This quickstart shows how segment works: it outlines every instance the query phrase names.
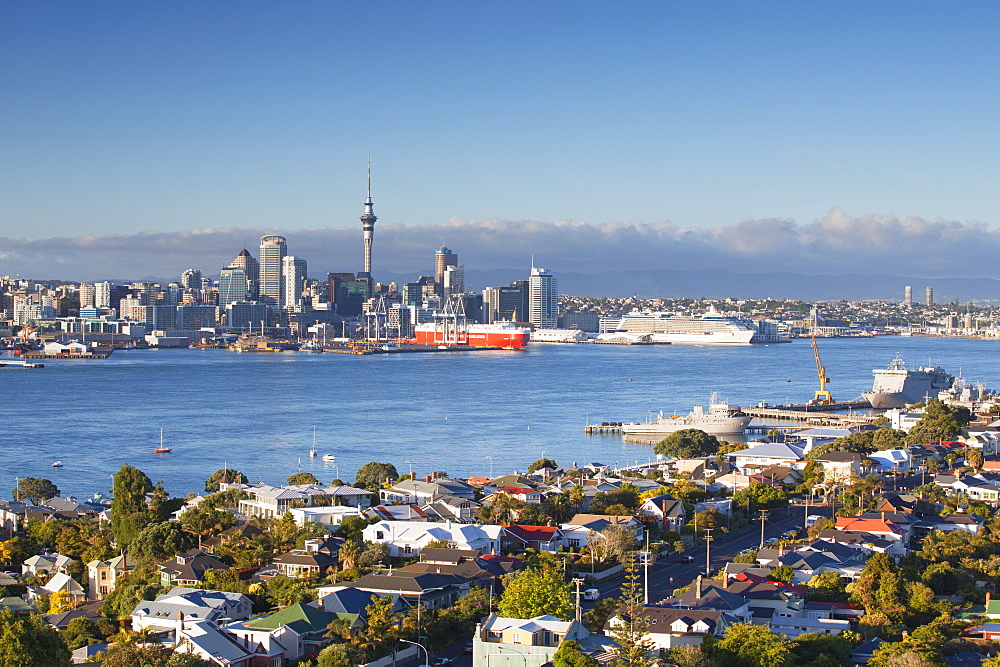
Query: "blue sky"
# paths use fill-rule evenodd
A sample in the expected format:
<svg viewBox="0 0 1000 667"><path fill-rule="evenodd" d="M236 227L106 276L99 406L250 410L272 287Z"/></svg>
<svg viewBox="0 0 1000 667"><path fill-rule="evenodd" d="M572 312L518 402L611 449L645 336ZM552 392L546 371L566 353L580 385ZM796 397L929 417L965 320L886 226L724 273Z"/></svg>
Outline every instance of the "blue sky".
<svg viewBox="0 0 1000 667"><path fill-rule="evenodd" d="M0 137L0 238L31 240L206 229L287 229L359 227L367 151L374 153L374 198L380 226L426 227L428 248L447 241L446 227L490 220L606 224L639 222L712 230L751 220L789 220L808 226L838 208L858 218L871 214L994 225L1000 222L998 109L1000 105L999 5L985 2L631 2L171 2L6 3L0 22Z"/></svg>

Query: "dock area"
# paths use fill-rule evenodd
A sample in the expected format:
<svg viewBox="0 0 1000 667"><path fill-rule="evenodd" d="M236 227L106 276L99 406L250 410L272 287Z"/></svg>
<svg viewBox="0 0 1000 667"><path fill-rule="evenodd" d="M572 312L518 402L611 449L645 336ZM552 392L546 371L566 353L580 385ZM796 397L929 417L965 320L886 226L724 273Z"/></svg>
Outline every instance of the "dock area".
<svg viewBox="0 0 1000 667"><path fill-rule="evenodd" d="M32 368L43 368L45 364L16 360L0 360L0 368L9 367Z"/></svg>

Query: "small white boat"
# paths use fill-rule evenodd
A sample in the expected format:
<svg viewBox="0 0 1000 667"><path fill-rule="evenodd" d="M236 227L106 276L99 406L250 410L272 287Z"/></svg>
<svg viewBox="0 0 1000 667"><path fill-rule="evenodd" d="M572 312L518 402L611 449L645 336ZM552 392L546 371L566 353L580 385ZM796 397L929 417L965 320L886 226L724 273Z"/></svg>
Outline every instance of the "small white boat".
<svg viewBox="0 0 1000 667"><path fill-rule="evenodd" d="M63 467L63 463L60 461L56 461L52 463L52 467L56 468L60 468Z"/></svg>
<svg viewBox="0 0 1000 667"><path fill-rule="evenodd" d="M309 455L312 459L318 455L318 451L316 448L316 428L314 425L314 430L312 447L309 451Z"/></svg>
<svg viewBox="0 0 1000 667"><path fill-rule="evenodd" d="M336 457L334 455L328 454L324 454L322 457L322 461L330 463L332 463L336 461Z"/></svg>

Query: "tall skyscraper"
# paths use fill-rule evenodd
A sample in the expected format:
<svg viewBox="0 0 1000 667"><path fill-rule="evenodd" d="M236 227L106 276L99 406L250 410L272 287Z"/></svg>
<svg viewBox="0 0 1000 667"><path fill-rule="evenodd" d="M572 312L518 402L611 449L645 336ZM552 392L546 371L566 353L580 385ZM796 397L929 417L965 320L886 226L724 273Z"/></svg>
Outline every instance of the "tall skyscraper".
<svg viewBox="0 0 1000 667"><path fill-rule="evenodd" d="M306 278L307 265L305 260L291 256L287 256L283 258L283 267L284 303L285 307L290 309L295 308L301 308L303 304L303 285Z"/></svg>
<svg viewBox="0 0 1000 667"><path fill-rule="evenodd" d="M244 266L230 266L222 269L219 282L218 295L218 304L224 308L230 304L250 301L249 294L249 283Z"/></svg>
<svg viewBox="0 0 1000 667"><path fill-rule="evenodd" d="M112 302L111 283L107 282L102 282L100 283L95 283L95 300L94 305L99 308L112 307Z"/></svg>
<svg viewBox="0 0 1000 667"><path fill-rule="evenodd" d="M234 259L229 266L243 268L248 282L248 292L246 300L251 301L256 301L258 297L259 271L259 262L244 248Z"/></svg>
<svg viewBox="0 0 1000 667"><path fill-rule="evenodd" d="M446 299L453 295L464 293L464 266L449 266L444 273L442 292L441 296Z"/></svg>
<svg viewBox="0 0 1000 667"><path fill-rule="evenodd" d="M180 283L185 290L196 291L201 291L201 286L202 272L197 269L187 269L182 272Z"/></svg>
<svg viewBox="0 0 1000 667"><path fill-rule="evenodd" d="M286 241L284 237L276 235L265 235L260 239L259 258L259 301L279 311L283 304L283 285L282 276L283 260L287 253Z"/></svg>
<svg viewBox="0 0 1000 667"><path fill-rule="evenodd" d="M363 227L364 251L364 273L370 277L372 268L372 264L371 257L374 228L377 218L373 211L373 205L371 195L371 164L369 155L368 172L368 192L364 207L364 213L360 217Z"/></svg>
<svg viewBox="0 0 1000 667"><path fill-rule="evenodd" d="M435 272L434 276L438 294L443 296L444 277L448 267L454 267L458 266L458 255L443 245L435 253Z"/></svg>
<svg viewBox="0 0 1000 667"><path fill-rule="evenodd" d="M926 306L934 306L933 293L933 288L930 286L925 286L925 302Z"/></svg>
<svg viewBox="0 0 1000 667"><path fill-rule="evenodd" d="M912 307L912 286L907 285L904 289L904 294L903 305L907 307Z"/></svg>
<svg viewBox="0 0 1000 667"><path fill-rule="evenodd" d="M553 329L558 327L558 313L557 280L552 274L540 267L532 267L529 282L529 320L536 329Z"/></svg>
<svg viewBox="0 0 1000 667"><path fill-rule="evenodd" d="M79 305L81 308L93 306L95 305L96 291L94 285L89 283L80 283L79 292Z"/></svg>

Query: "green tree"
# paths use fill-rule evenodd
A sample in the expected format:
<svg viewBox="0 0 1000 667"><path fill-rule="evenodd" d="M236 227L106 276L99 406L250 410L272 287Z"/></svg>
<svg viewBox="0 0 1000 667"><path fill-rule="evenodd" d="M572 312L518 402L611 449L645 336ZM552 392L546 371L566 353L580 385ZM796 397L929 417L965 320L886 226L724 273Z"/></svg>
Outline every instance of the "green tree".
<svg viewBox="0 0 1000 667"><path fill-rule="evenodd" d="M864 454L870 454L873 450L873 438L874 436L872 431L861 431L833 440L833 441L816 446L807 453L806 458L811 460L832 452L848 452Z"/></svg>
<svg viewBox="0 0 1000 667"><path fill-rule="evenodd" d="M70 621L65 630L60 633L67 646L71 651L84 646L105 642L109 638L115 635L119 629L117 625L105 619L101 619L96 622L88 618L75 618Z"/></svg>
<svg viewBox="0 0 1000 667"><path fill-rule="evenodd" d="M126 547L153 518L146 502L146 494L153 490L153 484L141 470L125 463L114 476L111 512L111 525L112 531L119 545Z"/></svg>
<svg viewBox="0 0 1000 667"><path fill-rule="evenodd" d="M101 656L101 667L216 667L216 663L200 658L194 654L183 652L176 652L162 645L152 644L143 644L119 643L110 647L108 651Z"/></svg>
<svg viewBox="0 0 1000 667"><path fill-rule="evenodd" d="M680 645L670 650L667 656L668 663L681 667L715 667L715 664L708 655L701 647L694 645Z"/></svg>
<svg viewBox="0 0 1000 667"><path fill-rule="evenodd" d="M726 629L723 639L714 644L711 649L713 659L723 667L785 667L793 663L793 657L791 653L791 642L781 635L775 633L767 626L742 623L736 623Z"/></svg>
<svg viewBox="0 0 1000 667"><path fill-rule="evenodd" d="M791 566L785 565L779 565L770 571L769 578L773 581L780 582L791 585L794 574L794 570Z"/></svg>
<svg viewBox="0 0 1000 667"><path fill-rule="evenodd" d="M805 633L794 639L791 644L794 664L806 666L814 665L818 667L823 664L840 665L847 667L851 664L851 655L857 643L842 635L831 635L812 633ZM829 662L821 661L824 657L828 658Z"/></svg>
<svg viewBox="0 0 1000 667"><path fill-rule="evenodd" d="M57 632L46 624L36 615L16 615L7 608L2 608L0 612L0 663L6 667L37 667L43 665L47 667L68 667L71 663L69 650Z"/></svg>
<svg viewBox="0 0 1000 667"><path fill-rule="evenodd" d="M565 640L560 643L558 648L553 656L552 663L554 667L599 667L600 663L595 659L589 656L582 651L579 643L573 640Z"/></svg>
<svg viewBox="0 0 1000 667"><path fill-rule="evenodd" d="M698 429L682 429L669 435L654 446L654 453L681 459L704 457L711 456L717 453L719 449L719 442L716 437Z"/></svg>
<svg viewBox="0 0 1000 667"><path fill-rule="evenodd" d="M363 663L365 659L356 647L350 644L333 644L324 648L317 656L316 667L354 667Z"/></svg>
<svg viewBox="0 0 1000 667"><path fill-rule="evenodd" d="M837 572L831 571L826 571L815 575L811 578L807 584L809 588L817 592L832 595L843 591L845 585L842 578Z"/></svg>
<svg viewBox="0 0 1000 667"><path fill-rule="evenodd" d="M152 523L143 528L128 547L128 552L131 556L153 560L162 560L173 557L190 549L195 544L192 536L182 530L181 526L174 522L162 522L160 523Z"/></svg>
<svg viewBox="0 0 1000 667"><path fill-rule="evenodd" d="M229 511L208 509L203 510L199 507L185 511L180 517L180 523L184 530L198 537L199 546L204 536L225 530L235 524L235 518Z"/></svg>
<svg viewBox="0 0 1000 667"><path fill-rule="evenodd" d="M395 467L391 463L370 462L365 464L357 471L355 481L355 486L373 491L378 491L386 480L394 480L398 478L398 473Z"/></svg>
<svg viewBox="0 0 1000 667"><path fill-rule="evenodd" d="M904 447L906 443L906 432L901 430L889 428L880 428L873 434L872 445L876 451L882 451Z"/></svg>
<svg viewBox="0 0 1000 667"><path fill-rule="evenodd" d="M312 473L303 471L302 472L298 472L291 475L286 478L286 482L290 485L317 484L319 483L317 478Z"/></svg>
<svg viewBox="0 0 1000 667"><path fill-rule="evenodd" d="M149 503L149 507L154 516L154 520L159 521L165 521L169 519L175 511L179 510L185 503L184 498L170 498L163 486L163 481L157 481L153 489Z"/></svg>
<svg viewBox="0 0 1000 667"><path fill-rule="evenodd" d="M654 664L648 656L656 646L646 635L651 625L644 612L639 571L636 565L635 552L630 552L623 557L625 580L622 586L622 601L610 624L612 628L609 633L617 644L609 649L615 660L615 665L623 667L643 667Z"/></svg>
<svg viewBox="0 0 1000 667"><path fill-rule="evenodd" d="M18 480L17 487L12 492L14 500L23 501L27 501L37 505L41 502L59 496L60 492L56 485L46 478L25 477Z"/></svg>
<svg viewBox="0 0 1000 667"><path fill-rule="evenodd" d="M226 468L218 470L210 477L206 480L205 487L205 492L212 493L218 491L220 487L220 483L235 484L246 484L249 480L244 474L237 470Z"/></svg>
<svg viewBox="0 0 1000 667"><path fill-rule="evenodd" d="M571 620L574 614L574 607L570 584L564 581L560 571L554 570L527 569L520 572L504 575L504 591L498 606L501 616L515 618L528 618L548 614L564 620Z"/></svg>
<svg viewBox="0 0 1000 667"><path fill-rule="evenodd" d="M559 468L554 460L547 458L542 458L530 464L527 468L527 473L530 474L535 472L543 468L546 468L550 470L554 470Z"/></svg>
<svg viewBox="0 0 1000 667"><path fill-rule="evenodd" d="M733 496L733 502L734 508L744 508L748 507L751 514L760 509L771 509L787 507L789 495L786 490L758 482L753 482L747 488L738 490Z"/></svg>

